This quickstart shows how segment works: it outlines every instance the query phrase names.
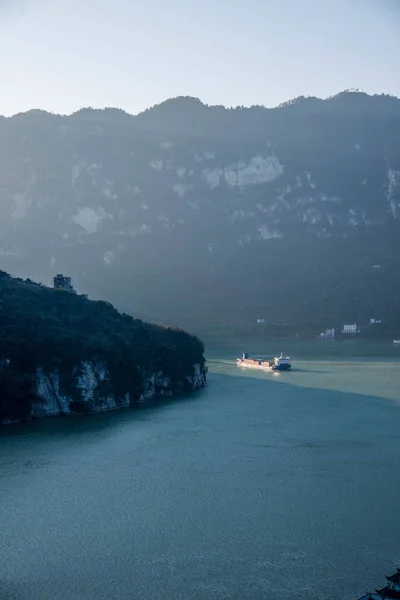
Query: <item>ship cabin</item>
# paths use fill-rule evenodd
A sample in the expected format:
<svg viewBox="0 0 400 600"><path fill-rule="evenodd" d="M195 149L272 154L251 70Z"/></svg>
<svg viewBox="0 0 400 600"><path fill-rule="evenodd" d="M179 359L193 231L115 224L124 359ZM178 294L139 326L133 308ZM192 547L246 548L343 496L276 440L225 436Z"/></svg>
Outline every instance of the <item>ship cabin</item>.
<svg viewBox="0 0 400 600"><path fill-rule="evenodd" d="M279 357L275 357L274 360L274 364L278 365L283 364L281 365L290 364L290 357L282 355L284 354L282 352L281 355Z"/></svg>
<svg viewBox="0 0 400 600"><path fill-rule="evenodd" d="M290 357L286 356L284 356L282 352L280 356L281 357L275 357L272 365L272 369L275 370L283 371L287 371L291 369L291 364Z"/></svg>

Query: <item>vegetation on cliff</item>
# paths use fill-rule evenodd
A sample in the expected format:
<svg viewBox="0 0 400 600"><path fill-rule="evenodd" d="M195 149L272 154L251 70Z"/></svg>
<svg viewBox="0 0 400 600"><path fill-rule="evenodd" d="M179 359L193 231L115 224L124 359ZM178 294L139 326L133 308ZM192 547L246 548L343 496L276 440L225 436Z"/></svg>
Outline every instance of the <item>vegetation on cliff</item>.
<svg viewBox="0 0 400 600"><path fill-rule="evenodd" d="M183 391L187 385L195 364L205 367L204 348L200 340L179 329L168 328L143 322L128 315L119 313L110 303L102 301L91 301L82 296L59 290L54 290L33 282L14 278L0 270L0 418L22 418L29 415L33 404L38 400L36 393L36 372L39 367L48 373L60 372L67 375L83 361L94 361L107 364L114 397L121 397L128 392L134 401L141 395L147 374L160 372L171 380L171 391ZM74 398L74 387L71 380L71 389L64 390L68 396Z"/></svg>

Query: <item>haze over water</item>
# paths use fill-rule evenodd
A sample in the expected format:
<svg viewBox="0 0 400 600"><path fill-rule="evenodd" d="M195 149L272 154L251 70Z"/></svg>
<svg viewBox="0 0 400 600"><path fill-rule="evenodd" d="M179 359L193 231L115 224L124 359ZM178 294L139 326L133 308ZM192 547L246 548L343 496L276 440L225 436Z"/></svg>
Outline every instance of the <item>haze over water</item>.
<svg viewBox="0 0 400 600"><path fill-rule="evenodd" d="M83 418L53 419L1 429L0 443L0 598L22 600L185 599L210 600L225 598L242 600L279 599L354 599L384 583L384 576L399 565L400 429L400 351L387 343L335 344L270 342L244 348L244 341L232 340L230 345L209 347L209 387L200 393L174 400L151 403L136 409ZM283 349L293 356L294 372L277 374L240 370L233 361L243 349L270 357Z"/></svg>

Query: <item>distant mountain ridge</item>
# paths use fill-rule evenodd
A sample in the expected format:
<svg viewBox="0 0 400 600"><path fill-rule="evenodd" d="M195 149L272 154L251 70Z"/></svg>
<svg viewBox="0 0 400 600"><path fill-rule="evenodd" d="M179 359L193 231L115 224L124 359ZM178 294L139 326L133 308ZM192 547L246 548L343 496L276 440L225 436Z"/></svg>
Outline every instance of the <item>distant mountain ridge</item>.
<svg viewBox="0 0 400 600"><path fill-rule="evenodd" d="M388 96L371 96L358 92L344 92L328 99L300 98L273 109L258 107L228 109L221 106L207 106L194 97L173 98L135 116L118 109L83 109L67 117L34 110L0 120L0 260L4 270L46 281L58 270L72 275L79 288L96 297L106 297L125 310L197 329L217 323L253 322L257 317L308 331L350 320L365 322L374 317L383 319L400 332L398 269L400 192L400 99Z"/></svg>

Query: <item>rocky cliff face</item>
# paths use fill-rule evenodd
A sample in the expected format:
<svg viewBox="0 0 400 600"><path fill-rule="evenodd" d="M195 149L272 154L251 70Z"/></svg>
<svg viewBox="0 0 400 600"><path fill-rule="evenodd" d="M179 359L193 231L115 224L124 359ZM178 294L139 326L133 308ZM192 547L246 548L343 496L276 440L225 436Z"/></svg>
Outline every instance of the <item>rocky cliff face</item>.
<svg viewBox="0 0 400 600"><path fill-rule="evenodd" d="M204 365L198 364L193 365L193 374L180 381L171 382L171 377L165 375L162 371L146 374L143 379L143 390L137 397L127 391L124 395L112 393L113 387L109 372L106 365L93 362L87 360L74 369L75 393L71 396L66 393L62 375L58 372L46 373L41 367L37 368L35 385L36 389L36 394L29 411L25 415L0 418L0 424L14 423L26 418L37 418L55 416L65 416L79 413L84 414L89 414L110 411L129 407L158 397L171 396L184 392L190 392L203 388L207 385L206 372ZM103 389L106 381L108 389Z"/></svg>
<svg viewBox="0 0 400 600"><path fill-rule="evenodd" d="M162 371L143 374L142 389L141 393L135 397L128 391L124 394L117 395L112 391L114 386L106 364L89 361L85 361L74 369L75 394L71 397L66 394L62 376L59 372L46 373L42 368L38 368L36 374L36 387L37 399L32 408L32 417L68 415L78 412L86 414L108 411L131 406L161 396L172 396L178 392L197 390L206 386L206 374L204 366L200 364L193 365L193 373L180 381L172 382L170 376L165 375Z"/></svg>
<svg viewBox="0 0 400 600"><path fill-rule="evenodd" d="M0 257L6 269L48 281L54 271L68 271L80 288L94 296L106 296L126 309L171 321L194 324L252 319L274 313L276 321L303 321L315 317L321 325L336 319L365 319L369 316L392 318L398 308L382 303L376 288L383 286L391 296L398 246L398 222L400 203L400 99L356 93L344 93L327 100L301 98L277 109L208 107L192 97L171 100L134 117L117 110L83 110L66 118L35 111L0 120ZM381 264L380 282L371 268ZM299 278L303 291L297 294ZM326 305L326 314L317 307Z"/></svg>

